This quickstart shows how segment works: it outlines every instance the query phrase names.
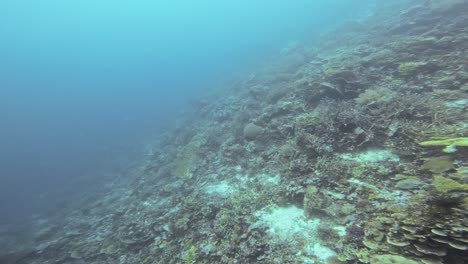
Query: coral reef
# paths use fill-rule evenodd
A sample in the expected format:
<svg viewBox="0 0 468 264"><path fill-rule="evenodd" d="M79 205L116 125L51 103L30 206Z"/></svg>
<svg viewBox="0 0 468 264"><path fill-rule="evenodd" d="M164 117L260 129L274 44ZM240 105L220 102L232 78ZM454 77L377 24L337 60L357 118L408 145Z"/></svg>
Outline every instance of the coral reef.
<svg viewBox="0 0 468 264"><path fill-rule="evenodd" d="M130 172L127 182L118 182L87 198L76 207L64 210L54 218L39 224L35 236L23 247L7 245L0 259L18 264L55 263L123 263L127 264L180 263L399 263L419 264L430 263L460 264L468 262L468 163L467 159L468 117L468 78L466 62L468 51L468 7L466 0L425 1L414 0L392 2L364 21L349 23L311 43L296 43L282 50L277 56L246 76L193 104L193 115L181 116L178 125L159 137L141 166Z"/></svg>

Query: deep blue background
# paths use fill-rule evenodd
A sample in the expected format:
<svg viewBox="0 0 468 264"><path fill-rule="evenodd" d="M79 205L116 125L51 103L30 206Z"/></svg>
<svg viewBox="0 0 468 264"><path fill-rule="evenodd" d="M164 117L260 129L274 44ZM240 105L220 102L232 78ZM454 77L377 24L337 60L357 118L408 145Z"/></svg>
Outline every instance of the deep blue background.
<svg viewBox="0 0 468 264"><path fill-rule="evenodd" d="M16 0L0 2L0 208L2 216L25 215L39 212L73 191L85 190L94 177L98 179L102 170L118 173L117 167L136 156L143 140L175 118L177 112L185 108L190 97L201 94L219 81L249 70L250 65L263 57L276 53L292 41L311 38L331 29L342 21L364 15L372 0L297 0L293 1L265 0L207 1L175 0L171 1L113 0Z"/></svg>

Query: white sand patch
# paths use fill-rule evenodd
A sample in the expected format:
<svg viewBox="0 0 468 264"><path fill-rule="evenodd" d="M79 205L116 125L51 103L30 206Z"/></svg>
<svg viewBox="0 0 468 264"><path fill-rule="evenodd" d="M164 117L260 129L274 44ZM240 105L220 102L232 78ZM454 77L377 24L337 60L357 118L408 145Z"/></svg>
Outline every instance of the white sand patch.
<svg viewBox="0 0 468 264"><path fill-rule="evenodd" d="M341 237L345 236L346 234L346 226L336 226L332 228L336 231L337 231L338 235Z"/></svg>
<svg viewBox="0 0 468 264"><path fill-rule="evenodd" d="M237 189L232 186L226 181L222 181L220 182L215 184L211 184L204 187L206 193L212 195L217 195L225 197L229 196L234 193L238 191Z"/></svg>
<svg viewBox="0 0 468 264"><path fill-rule="evenodd" d="M318 243L314 243L313 245L307 245L305 248L304 253L307 255L311 256L315 256L321 260L321 261L325 261L331 257L332 257L336 255L336 252L335 252L329 248L322 245Z"/></svg>
<svg viewBox="0 0 468 264"><path fill-rule="evenodd" d="M376 149L374 150L369 150L361 153L355 154L347 153L340 155L341 158L347 160L355 161L361 163L369 163L390 162L399 162L400 160L398 156L387 150Z"/></svg>
<svg viewBox="0 0 468 264"><path fill-rule="evenodd" d="M293 206L289 207L268 207L256 212L255 215L260 219L250 228L265 227L268 233L272 238L272 243L297 243L302 242L306 244L301 251L297 253L297 257L312 256L319 260L324 261L332 256L337 255L333 250L320 244L320 241L317 236L317 230L321 221L320 219L306 219L305 217L304 210Z"/></svg>
<svg viewBox="0 0 468 264"><path fill-rule="evenodd" d="M276 175L260 174L253 176L244 175L239 173L230 178L230 180L216 181L216 175L214 174L210 181L205 184L203 188L206 193L210 195L214 195L218 196L227 197L235 193L249 188L249 184L256 182L266 187L272 187L280 184L281 179L281 175ZM240 166L233 168L237 171L241 170Z"/></svg>
<svg viewBox="0 0 468 264"><path fill-rule="evenodd" d="M314 235L318 226L320 223L320 219L309 220L305 220L304 214L304 210L294 207L278 207L270 209L262 210L254 214L261 219L257 224L262 226L266 226L269 234L280 242L292 240L296 240L298 236L301 237L306 238L304 232L306 231L309 236Z"/></svg>
<svg viewBox="0 0 468 264"><path fill-rule="evenodd" d="M266 174L260 174L256 176L259 181L264 185L276 185L280 184L281 179L280 175L276 175L274 176Z"/></svg>
<svg viewBox="0 0 468 264"><path fill-rule="evenodd" d="M245 185L252 182L257 181L261 184L265 186L270 185L276 185L280 184L281 180L281 176L279 174L277 175L262 174L258 174L252 177L247 175L238 174L234 177L242 184L246 184Z"/></svg>

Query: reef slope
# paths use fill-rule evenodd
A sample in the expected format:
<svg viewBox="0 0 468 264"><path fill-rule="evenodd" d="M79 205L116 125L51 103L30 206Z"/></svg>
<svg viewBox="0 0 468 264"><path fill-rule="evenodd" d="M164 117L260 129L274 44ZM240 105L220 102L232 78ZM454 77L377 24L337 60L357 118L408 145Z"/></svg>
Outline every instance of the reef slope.
<svg viewBox="0 0 468 264"><path fill-rule="evenodd" d="M17 252L10 248L0 259L4 263L94 263L150 264L157 263L454 263L467 263L468 237L468 163L467 159L468 125L468 2L453 1L411 1L390 5L362 22L349 23L312 43L292 45L246 77L194 102L192 116L180 116L179 125L159 138L146 158L127 183L109 186L83 201L79 207L62 212L60 216L40 225L32 244Z"/></svg>

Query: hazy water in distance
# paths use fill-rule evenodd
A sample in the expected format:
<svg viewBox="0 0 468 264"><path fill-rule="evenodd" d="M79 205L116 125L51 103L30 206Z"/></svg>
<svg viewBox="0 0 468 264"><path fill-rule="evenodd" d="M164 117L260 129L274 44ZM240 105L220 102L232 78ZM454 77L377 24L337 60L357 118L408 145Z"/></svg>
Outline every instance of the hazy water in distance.
<svg viewBox="0 0 468 264"><path fill-rule="evenodd" d="M141 140L171 121L179 111L186 108L188 98L202 93L218 81L248 70L257 60L276 53L293 41L312 38L331 29L343 21L364 16L377 1L365 0L302 0L288 1L272 0L200 1L179 0L169 1L79 0L44 0L38 1L17 0L0 2L0 215L4 218L27 217L35 213L40 213L50 206L73 192L83 191L100 177L98 171L106 168L112 172L121 160L130 160L137 155Z"/></svg>

